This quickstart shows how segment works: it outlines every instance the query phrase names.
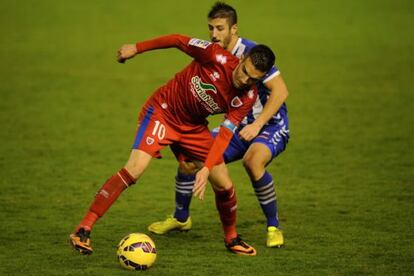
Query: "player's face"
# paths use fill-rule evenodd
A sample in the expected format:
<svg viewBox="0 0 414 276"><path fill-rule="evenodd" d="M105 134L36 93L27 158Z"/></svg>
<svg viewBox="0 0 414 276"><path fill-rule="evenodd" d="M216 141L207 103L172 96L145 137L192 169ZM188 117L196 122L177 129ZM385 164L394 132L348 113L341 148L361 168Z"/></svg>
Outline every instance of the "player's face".
<svg viewBox="0 0 414 276"><path fill-rule="evenodd" d="M232 49L228 49L228 47L231 41L233 34L234 36L237 32L237 25L235 24L232 26L229 25L228 19L224 18L217 18L213 19L209 19L208 21L209 35L212 42L217 43L222 47L227 50L229 51Z"/></svg>
<svg viewBox="0 0 414 276"><path fill-rule="evenodd" d="M236 88L240 89L249 87L254 84L261 80L264 77L265 73L260 71L255 68L249 56L248 58L243 58L239 63L238 65L233 72L232 76L233 78L233 84Z"/></svg>

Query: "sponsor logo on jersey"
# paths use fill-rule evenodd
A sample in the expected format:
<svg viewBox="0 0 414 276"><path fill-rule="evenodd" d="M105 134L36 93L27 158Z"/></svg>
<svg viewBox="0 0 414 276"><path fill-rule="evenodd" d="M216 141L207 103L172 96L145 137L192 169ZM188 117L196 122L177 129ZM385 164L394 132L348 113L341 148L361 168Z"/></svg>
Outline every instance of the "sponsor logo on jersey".
<svg viewBox="0 0 414 276"><path fill-rule="evenodd" d="M216 61L224 65L226 62L227 64L227 57L221 54L217 54L216 57Z"/></svg>
<svg viewBox="0 0 414 276"><path fill-rule="evenodd" d="M192 38L189 42L188 44L192 46L198 47L204 49L205 49L212 43L208 41L195 38Z"/></svg>
<svg viewBox="0 0 414 276"><path fill-rule="evenodd" d="M154 139L150 137L148 137L146 138L146 142L148 145L152 145L154 143Z"/></svg>
<svg viewBox="0 0 414 276"><path fill-rule="evenodd" d="M207 91L211 91L215 94L217 94L217 90L215 86L211 84L205 83L202 82L200 77L199 76L195 76L191 78L191 85L193 89L199 98L201 100L214 112L221 112L221 110L219 106L214 100L207 92Z"/></svg>
<svg viewBox="0 0 414 276"><path fill-rule="evenodd" d="M238 96L237 96L233 98L231 102L231 106L233 107L237 107L235 108L242 106L243 104L243 103Z"/></svg>

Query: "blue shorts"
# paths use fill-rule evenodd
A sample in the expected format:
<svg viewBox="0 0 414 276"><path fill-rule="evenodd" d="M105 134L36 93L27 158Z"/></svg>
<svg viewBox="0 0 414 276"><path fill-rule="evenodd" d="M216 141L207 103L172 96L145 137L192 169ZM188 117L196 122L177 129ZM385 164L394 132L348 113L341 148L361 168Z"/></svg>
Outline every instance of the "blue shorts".
<svg viewBox="0 0 414 276"><path fill-rule="evenodd" d="M263 127L257 136L252 140L248 142L240 138L239 133L241 129L237 129L230 142L223 156L226 163L230 163L242 159L251 144L255 143L259 143L263 144L268 147L271 153L273 159L285 150L289 137L289 130L286 124L281 125L277 124L271 124ZM217 135L219 127L212 130L212 133L214 137Z"/></svg>

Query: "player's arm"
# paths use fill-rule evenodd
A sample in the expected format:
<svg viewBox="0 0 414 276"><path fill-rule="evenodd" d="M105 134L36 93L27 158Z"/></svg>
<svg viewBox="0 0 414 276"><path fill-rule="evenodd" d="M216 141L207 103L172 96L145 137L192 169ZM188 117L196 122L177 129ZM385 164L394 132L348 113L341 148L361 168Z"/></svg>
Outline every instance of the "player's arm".
<svg viewBox="0 0 414 276"><path fill-rule="evenodd" d="M209 152L205 161L204 166L197 172L194 186L193 191L194 196L195 196L202 200L203 199L208 177L211 170L222 157L234 133L237 128L235 124L228 119L226 119L221 125L219 131Z"/></svg>
<svg viewBox="0 0 414 276"><path fill-rule="evenodd" d="M117 57L118 62L123 63L128 59L132 58L136 55L148 51L160 49L171 48L177 48L194 58L200 61L205 62L211 59L212 54L211 53L212 44L210 42L198 39L192 38L183 35L175 34L163 36L149 40L137 42L136 44L128 44L124 45L118 50Z"/></svg>
<svg viewBox="0 0 414 276"><path fill-rule="evenodd" d="M270 90L270 94L268 100L263 108L263 111L253 123L246 126L239 132L239 135L245 140L249 141L256 137L262 128L272 117L280 108L283 103L284 103L288 96L288 90L286 85L281 75L278 74L264 83L266 88Z"/></svg>

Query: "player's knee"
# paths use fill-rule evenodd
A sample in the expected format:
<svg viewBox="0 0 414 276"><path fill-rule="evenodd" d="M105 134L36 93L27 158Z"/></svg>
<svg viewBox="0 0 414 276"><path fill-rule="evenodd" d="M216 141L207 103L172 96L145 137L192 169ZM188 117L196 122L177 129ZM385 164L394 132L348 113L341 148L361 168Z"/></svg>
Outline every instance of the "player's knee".
<svg viewBox="0 0 414 276"><path fill-rule="evenodd" d="M257 164L255 162L254 158L252 158L247 156L243 158L243 166L244 166L246 170L250 171L254 171L257 166Z"/></svg>
<svg viewBox="0 0 414 276"><path fill-rule="evenodd" d="M183 162L179 162L179 167L178 169L180 173L188 175L196 173L198 168L196 164L193 162L189 162L181 161Z"/></svg>
<svg viewBox="0 0 414 276"><path fill-rule="evenodd" d="M131 176L133 177L134 181L138 180L138 179L143 173L149 164L152 158L153 157L149 154L143 151L139 150L132 150L129 159L126 164L124 168L128 171Z"/></svg>
<svg viewBox="0 0 414 276"><path fill-rule="evenodd" d="M214 190L223 191L221 190L226 190L230 189L233 185L231 180L226 166L223 161L223 163L213 167L210 173L210 177L209 178L210 182L212 185Z"/></svg>
<svg viewBox="0 0 414 276"><path fill-rule="evenodd" d="M218 182L210 181L213 188L213 190L218 191L222 191L231 189L233 186L232 182L231 181L229 177L227 181Z"/></svg>
<svg viewBox="0 0 414 276"><path fill-rule="evenodd" d="M125 168L135 181L141 176L144 171L146 167L147 166L144 166L139 162L133 159L130 159L125 166Z"/></svg>
<svg viewBox="0 0 414 276"><path fill-rule="evenodd" d="M245 156L245 157L243 160L243 165L248 173L251 177L256 178L256 176L260 175L263 170L264 170L264 166L257 160L254 159L256 158L249 156Z"/></svg>
<svg viewBox="0 0 414 276"><path fill-rule="evenodd" d="M134 180L135 181L137 180L142 173L142 170L140 173L140 170L134 166L134 164L129 162L125 165L124 169L125 168L132 177Z"/></svg>

